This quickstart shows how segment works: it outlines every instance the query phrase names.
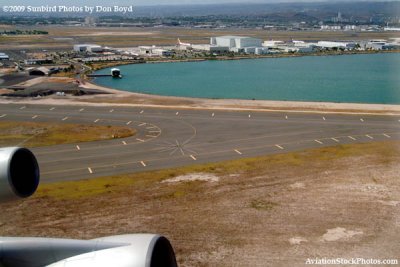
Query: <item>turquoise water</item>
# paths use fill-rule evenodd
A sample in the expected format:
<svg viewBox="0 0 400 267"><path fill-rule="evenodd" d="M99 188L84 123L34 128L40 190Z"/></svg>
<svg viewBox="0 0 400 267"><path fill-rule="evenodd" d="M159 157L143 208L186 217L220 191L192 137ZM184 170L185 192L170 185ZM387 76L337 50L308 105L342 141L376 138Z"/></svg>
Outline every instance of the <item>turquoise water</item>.
<svg viewBox="0 0 400 267"><path fill-rule="evenodd" d="M220 61L186 62L124 65L119 67L123 75L123 79L114 79L110 77L96 78L96 83L121 90L151 94L174 96L209 98L222 98L272 100L309 101L363 103L400 104L400 53L382 54L331 56L310 56L291 58L272 58ZM97 72L99 74L109 74L111 69L104 69Z"/></svg>

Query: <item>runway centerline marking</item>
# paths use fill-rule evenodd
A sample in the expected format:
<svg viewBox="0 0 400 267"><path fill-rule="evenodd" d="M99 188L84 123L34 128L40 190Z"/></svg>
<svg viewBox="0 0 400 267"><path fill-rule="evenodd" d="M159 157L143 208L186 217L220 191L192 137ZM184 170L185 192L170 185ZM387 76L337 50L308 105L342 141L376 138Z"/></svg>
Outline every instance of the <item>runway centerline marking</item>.
<svg viewBox="0 0 400 267"><path fill-rule="evenodd" d="M359 121L364 122L364 119L362 118L359 119L361 120Z"/></svg>
<svg viewBox="0 0 400 267"><path fill-rule="evenodd" d="M179 111L178 113L177 111L175 115L179 115Z"/></svg>
<svg viewBox="0 0 400 267"><path fill-rule="evenodd" d="M367 137L371 139L375 139L373 137L367 134L368 135L364 135Z"/></svg>
<svg viewBox="0 0 400 267"><path fill-rule="evenodd" d="M126 141L122 141L123 146L124 145L127 145Z"/></svg>
<svg viewBox="0 0 400 267"><path fill-rule="evenodd" d="M142 126L146 125L146 123L142 123L137 126Z"/></svg>
<svg viewBox="0 0 400 267"><path fill-rule="evenodd" d="M249 114L248 117L251 118L251 114Z"/></svg>
<svg viewBox="0 0 400 267"><path fill-rule="evenodd" d="M357 139L351 136L349 136L347 137L353 140L357 140Z"/></svg>
<svg viewBox="0 0 400 267"><path fill-rule="evenodd" d="M146 167L147 166L144 161L139 162L141 163L143 167Z"/></svg>
<svg viewBox="0 0 400 267"><path fill-rule="evenodd" d="M322 117L325 122L326 118L324 117Z"/></svg>
<svg viewBox="0 0 400 267"><path fill-rule="evenodd" d="M32 119L36 119L38 116L39 115L34 115L32 118Z"/></svg>
<svg viewBox="0 0 400 267"><path fill-rule="evenodd" d="M387 134L383 134L385 137L390 138L391 138L391 136Z"/></svg>
<svg viewBox="0 0 400 267"><path fill-rule="evenodd" d="M136 139L136 140L141 142L145 142L145 140L137 138Z"/></svg>
<svg viewBox="0 0 400 267"><path fill-rule="evenodd" d="M6 114L2 114L0 117L1 118L6 117L8 115Z"/></svg>
<svg viewBox="0 0 400 267"><path fill-rule="evenodd" d="M149 133L160 133L162 131L149 131Z"/></svg>
<svg viewBox="0 0 400 267"><path fill-rule="evenodd" d="M146 129L154 129L158 127L155 126L149 126L151 127L146 127Z"/></svg>
<svg viewBox="0 0 400 267"><path fill-rule="evenodd" d="M22 106L21 108L20 106L20 110L22 110L26 108L26 106Z"/></svg>
<svg viewBox="0 0 400 267"><path fill-rule="evenodd" d="M114 112L114 109L112 109L109 111L110 113Z"/></svg>
<svg viewBox="0 0 400 267"><path fill-rule="evenodd" d="M331 138L332 140L338 143L341 142L339 140L335 138Z"/></svg>
<svg viewBox="0 0 400 267"><path fill-rule="evenodd" d="M126 125L130 125L132 122L133 121L128 121L126 124Z"/></svg>
<svg viewBox="0 0 400 267"><path fill-rule="evenodd" d="M214 117L215 115L215 113L211 113L213 114L210 116Z"/></svg>
<svg viewBox="0 0 400 267"><path fill-rule="evenodd" d="M140 114L143 114L144 112L144 110L142 110L141 109Z"/></svg>
<svg viewBox="0 0 400 267"><path fill-rule="evenodd" d="M80 112L84 111L84 108L82 108L78 111Z"/></svg>
<svg viewBox="0 0 400 267"><path fill-rule="evenodd" d="M146 137L154 138L158 136L150 135L146 135Z"/></svg>
<svg viewBox="0 0 400 267"><path fill-rule="evenodd" d="M288 118L287 114L285 117L286 121Z"/></svg>
<svg viewBox="0 0 400 267"><path fill-rule="evenodd" d="M80 150L80 146L78 145L76 145L77 150Z"/></svg>
<svg viewBox="0 0 400 267"><path fill-rule="evenodd" d="M97 119L93 122L96 123L101 119Z"/></svg>
<svg viewBox="0 0 400 267"><path fill-rule="evenodd" d="M275 146L280 149L283 150L284 148L280 145L276 144Z"/></svg>
<svg viewBox="0 0 400 267"><path fill-rule="evenodd" d="M55 107L53 107L48 110L52 111L55 110Z"/></svg>
<svg viewBox="0 0 400 267"><path fill-rule="evenodd" d="M64 121L68 119L68 117L65 117L61 120Z"/></svg>
<svg viewBox="0 0 400 267"><path fill-rule="evenodd" d="M88 170L90 174L93 174L93 170L89 167L88 166Z"/></svg>
<svg viewBox="0 0 400 267"><path fill-rule="evenodd" d="M234 150L237 154L242 155L242 151L241 153L240 151L236 149Z"/></svg>
<svg viewBox="0 0 400 267"><path fill-rule="evenodd" d="M192 155L189 156L195 161L197 160L196 157L195 157Z"/></svg>
<svg viewBox="0 0 400 267"><path fill-rule="evenodd" d="M318 140L313 140L316 142L320 144L323 144L323 142Z"/></svg>

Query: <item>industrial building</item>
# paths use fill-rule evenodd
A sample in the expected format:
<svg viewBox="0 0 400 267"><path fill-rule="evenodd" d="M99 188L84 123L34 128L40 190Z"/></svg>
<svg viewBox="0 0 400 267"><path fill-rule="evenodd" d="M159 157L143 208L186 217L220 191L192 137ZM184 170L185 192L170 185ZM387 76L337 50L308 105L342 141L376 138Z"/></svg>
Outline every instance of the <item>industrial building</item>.
<svg viewBox="0 0 400 267"><path fill-rule="evenodd" d="M229 50L235 52L245 52L245 48L251 48L262 47L262 40L260 39L250 37L236 36L220 36L218 37L211 37L210 40L210 45L213 46L225 47L229 47ZM252 49L246 49L249 50L254 50Z"/></svg>
<svg viewBox="0 0 400 267"><path fill-rule="evenodd" d="M99 53L104 51L104 48L101 46L93 44L76 44L78 45L74 45L73 50L77 52L84 52Z"/></svg>
<svg viewBox="0 0 400 267"><path fill-rule="evenodd" d="M320 41L315 45L318 47L324 49L346 49L344 50L354 49L356 45L356 43L352 42L343 42L325 41Z"/></svg>
<svg viewBox="0 0 400 267"><path fill-rule="evenodd" d="M203 44L195 45L196 44L192 45L192 49L195 50L208 52L214 54L224 54L229 52L230 50L231 49L227 46L219 46L207 44Z"/></svg>
<svg viewBox="0 0 400 267"><path fill-rule="evenodd" d="M4 53L0 53L0 60L9 60L9 56L8 55Z"/></svg>

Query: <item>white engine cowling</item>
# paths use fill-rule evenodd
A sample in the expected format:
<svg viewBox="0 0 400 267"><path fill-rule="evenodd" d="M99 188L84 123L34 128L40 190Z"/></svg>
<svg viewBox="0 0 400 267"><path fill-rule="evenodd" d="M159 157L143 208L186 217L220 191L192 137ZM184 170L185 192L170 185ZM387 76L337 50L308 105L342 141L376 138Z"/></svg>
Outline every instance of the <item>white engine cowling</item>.
<svg viewBox="0 0 400 267"><path fill-rule="evenodd" d="M36 190L39 184L40 176L39 167L36 159L32 152L26 148L14 147L7 147L5 148L0 148L0 202L1 202L18 198L25 198L31 196Z"/></svg>

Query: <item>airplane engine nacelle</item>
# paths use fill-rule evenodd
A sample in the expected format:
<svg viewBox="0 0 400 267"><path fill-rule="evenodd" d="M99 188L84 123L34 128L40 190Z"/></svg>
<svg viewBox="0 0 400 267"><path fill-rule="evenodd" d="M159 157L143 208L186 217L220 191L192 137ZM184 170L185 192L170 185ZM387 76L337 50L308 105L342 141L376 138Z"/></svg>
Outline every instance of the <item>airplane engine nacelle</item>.
<svg viewBox="0 0 400 267"><path fill-rule="evenodd" d="M173 248L168 239L160 235L148 234L134 234L128 235L112 236L98 239L90 240L92 242L96 242L99 246L102 244L114 244L117 246L95 251L74 256L49 265L46 267L107 267L111 266L116 267L177 267L177 264Z"/></svg>
<svg viewBox="0 0 400 267"><path fill-rule="evenodd" d="M14 147L7 147L5 148L0 148L0 202L2 202L18 198L25 198L31 196L36 190L39 184L40 176L39 167L36 159L32 152L26 148Z"/></svg>

